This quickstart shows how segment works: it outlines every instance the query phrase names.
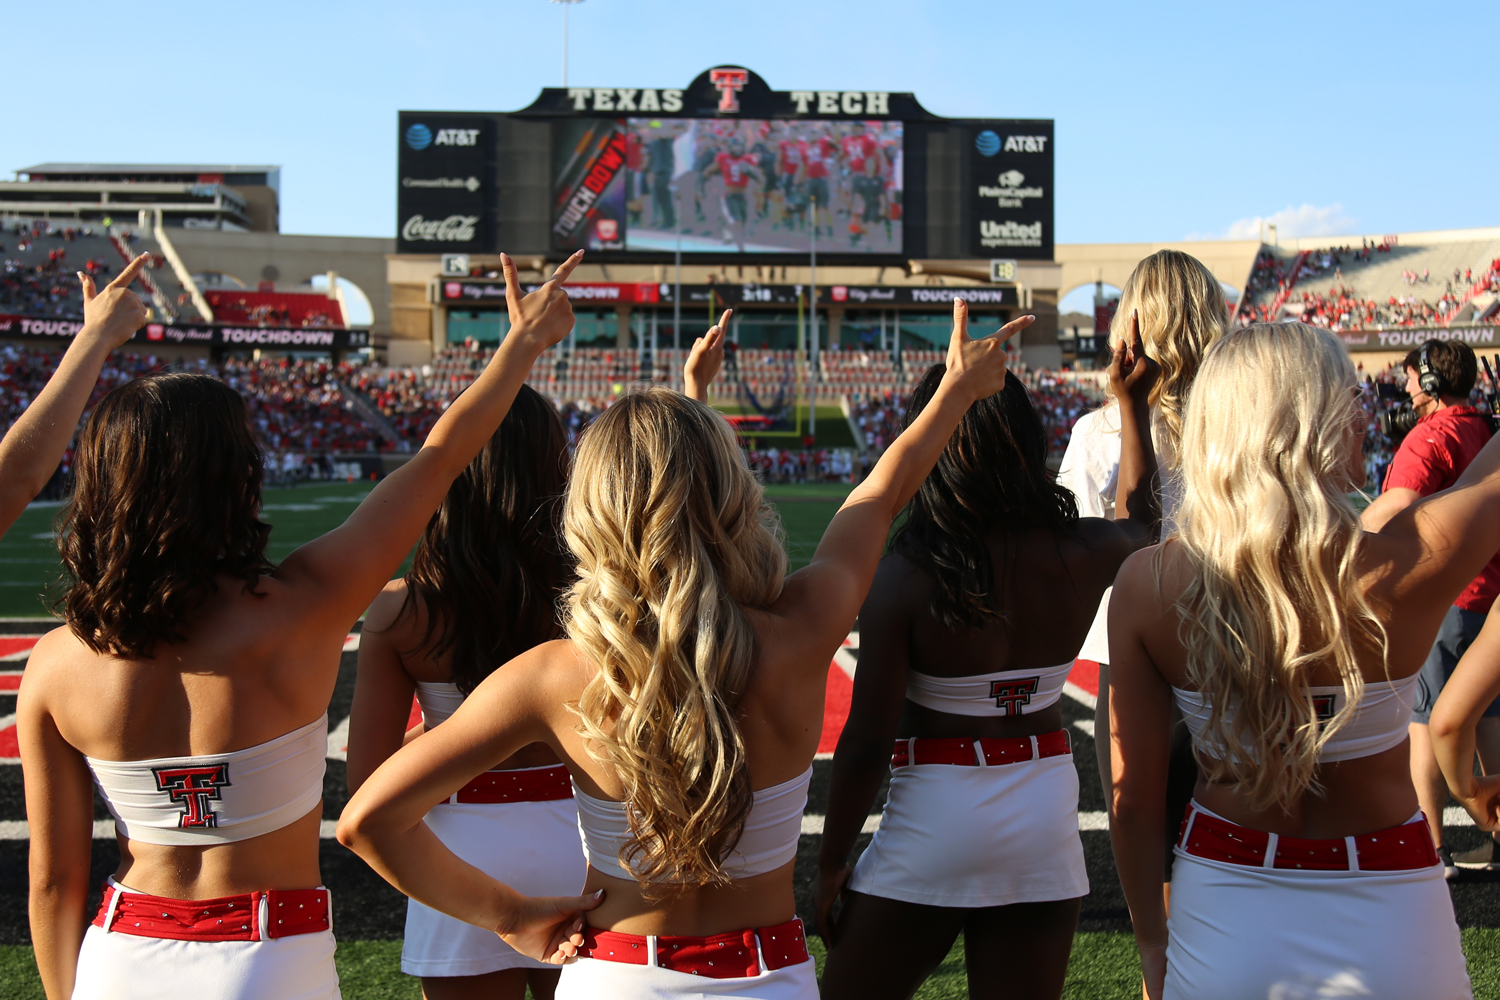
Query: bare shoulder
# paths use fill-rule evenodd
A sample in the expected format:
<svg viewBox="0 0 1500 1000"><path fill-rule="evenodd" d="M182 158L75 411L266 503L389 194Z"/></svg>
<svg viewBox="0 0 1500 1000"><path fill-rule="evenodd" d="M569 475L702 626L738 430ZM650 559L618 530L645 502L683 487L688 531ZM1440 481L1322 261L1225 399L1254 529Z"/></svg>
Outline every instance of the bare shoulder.
<svg viewBox="0 0 1500 1000"><path fill-rule="evenodd" d="M82 661L95 659L99 656L88 648L66 625L52 630L41 637L30 653L23 672L20 693L23 699L34 704L40 699L45 702L49 691L60 688L67 690Z"/></svg>
<svg viewBox="0 0 1500 1000"><path fill-rule="evenodd" d="M366 611L363 628L367 632L389 632L399 623L404 624L402 612L407 605L409 591L404 579L393 579L386 584ZM416 609L419 615L422 611L420 601L415 601ZM417 617L413 615L405 617Z"/></svg>
<svg viewBox="0 0 1500 1000"><path fill-rule="evenodd" d="M1117 574L1111 599L1112 612L1117 604L1122 608L1145 614L1159 614L1163 608L1171 605L1185 586L1187 568L1179 546L1169 541L1138 549L1124 559Z"/></svg>
<svg viewBox="0 0 1500 1000"><path fill-rule="evenodd" d="M872 585L861 612L861 626L867 624L862 620L873 614L903 614L916 607L926 607L930 601L934 584L930 575L900 552L890 551L880 560Z"/></svg>
<svg viewBox="0 0 1500 1000"><path fill-rule="evenodd" d="M515 657L495 670L477 686L471 698L485 694L513 700L521 694L534 706L557 707L576 700L594 673L594 668L570 639L563 638L543 643Z"/></svg>

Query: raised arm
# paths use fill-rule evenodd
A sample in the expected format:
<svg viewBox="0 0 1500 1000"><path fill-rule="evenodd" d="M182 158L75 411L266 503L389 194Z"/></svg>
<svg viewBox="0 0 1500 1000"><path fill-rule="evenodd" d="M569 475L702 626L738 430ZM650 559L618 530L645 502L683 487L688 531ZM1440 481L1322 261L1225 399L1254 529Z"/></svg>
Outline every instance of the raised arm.
<svg viewBox="0 0 1500 1000"><path fill-rule="evenodd" d="M1500 831L1500 775L1474 776L1473 769L1476 746L1476 726L1487 708L1500 694L1500 603L1490 612L1481 631L1463 655L1444 687L1431 713L1430 732L1437 759L1453 795L1483 830Z"/></svg>
<svg viewBox="0 0 1500 1000"><path fill-rule="evenodd" d="M893 520L925 479L971 403L1002 390L1006 375L1005 342L1033 323L1034 316L1021 316L991 336L976 340L967 335L967 303L955 298L953 332L946 360L946 371L934 396L916 420L893 441L868 477L853 490L830 523L809 565L788 577L782 594L770 611L788 622L787 634L813 651L830 655L846 635L868 591Z"/></svg>
<svg viewBox="0 0 1500 1000"><path fill-rule="evenodd" d="M523 298L514 261L502 254L512 328L479 378L448 407L414 457L378 485L342 526L295 550L279 567L275 576L306 593L310 611L332 622L353 621L369 604L402 563L453 482L498 428L538 355L569 333L575 320L563 284L581 259L581 250L562 264L550 280Z"/></svg>
<svg viewBox="0 0 1500 1000"><path fill-rule="evenodd" d="M110 352L127 341L149 318L145 305L129 288L150 255L143 253L130 262L102 292L96 292L92 277L79 271L84 301L84 322L46 386L0 441L0 535L4 534L47 483L60 462Z"/></svg>
<svg viewBox="0 0 1500 1000"><path fill-rule="evenodd" d="M1112 793L1109 805L1111 841L1142 964L1147 998L1160 1000L1166 968L1167 916L1162 893L1166 781L1169 758L1172 697L1169 684L1160 674L1142 639L1142 626L1163 613L1158 606L1156 575L1151 561L1155 550L1145 549L1130 556L1120 570L1109 609L1110 679L1110 726Z"/></svg>
<svg viewBox="0 0 1500 1000"><path fill-rule="evenodd" d="M404 668L403 653L410 653L421 637L422 629L401 615L408 589L403 581L396 580L388 584L366 613L358 656L358 669L349 723L347 759L347 787L352 795L375 769L403 745L415 684Z"/></svg>
<svg viewBox="0 0 1500 1000"><path fill-rule="evenodd" d="M700 337L695 340L684 366L684 395L707 404L709 386L723 363L725 337L733 310L725 309L719 322Z"/></svg>
<svg viewBox="0 0 1500 1000"><path fill-rule="evenodd" d="M564 702L577 697L578 684L569 689L556 683L557 672L548 662L565 643L549 643L526 652L487 677L448 720L396 752L371 775L346 805L337 829L338 840L366 860L381 876L409 897L466 922L494 931L524 955L559 963L581 944L581 911L593 908L602 897L529 898L458 858L424 823L425 814L472 779L531 742L556 743L552 725L571 726Z"/></svg>
<svg viewBox="0 0 1500 1000"><path fill-rule="evenodd" d="M818 876L815 888L816 930L830 948L837 936L832 911L852 872L848 857L863 827L881 782L889 772L892 749L903 709L909 669L909 603L902 595L918 582L912 567L902 557L891 555L882 560L869 596L861 610L861 651L849 717L839 739L833 760L827 812L818 860Z"/></svg>
<svg viewBox="0 0 1500 1000"><path fill-rule="evenodd" d="M1132 313L1131 340L1114 351L1109 370L1111 389L1119 403L1121 424L1121 451L1115 509L1116 524L1126 532L1135 547L1150 544L1160 530L1161 511L1157 463L1151 435L1149 394L1160 374L1160 366L1146 355L1140 334L1138 314Z"/></svg>

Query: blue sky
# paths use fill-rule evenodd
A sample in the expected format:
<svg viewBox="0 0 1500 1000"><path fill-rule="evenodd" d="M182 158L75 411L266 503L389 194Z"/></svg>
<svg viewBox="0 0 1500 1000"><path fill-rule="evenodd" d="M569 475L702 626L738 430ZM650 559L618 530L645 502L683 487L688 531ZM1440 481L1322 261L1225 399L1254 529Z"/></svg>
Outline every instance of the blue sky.
<svg viewBox="0 0 1500 1000"><path fill-rule="evenodd" d="M1056 118L1056 233L1059 242L1130 241L1255 235L1259 217L1278 221L1282 235L1403 231L1500 225L1500 136L1492 123L1492 68L1482 40L1490 29L1479 5L1442 10L1387 3L1029 3L761 0L736 4L653 0L587 0L571 9L570 84L681 87L708 66L734 62L755 69L776 89L910 90L937 115ZM560 84L562 10L544 0L369 3L118 4L6 5L7 91L0 122L0 173L48 160L281 163L284 232L393 236L397 109L509 110L528 105L541 87Z"/></svg>

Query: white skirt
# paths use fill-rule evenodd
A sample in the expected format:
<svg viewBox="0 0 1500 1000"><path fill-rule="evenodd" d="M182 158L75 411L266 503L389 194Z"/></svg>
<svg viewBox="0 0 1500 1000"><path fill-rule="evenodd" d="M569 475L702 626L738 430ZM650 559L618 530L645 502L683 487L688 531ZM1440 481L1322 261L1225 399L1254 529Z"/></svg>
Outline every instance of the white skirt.
<svg viewBox="0 0 1500 1000"><path fill-rule="evenodd" d="M729 997L751 1000L819 1000L815 961L811 958L799 964L764 972L757 976L716 979L651 966L631 965L589 958L573 959L563 967L554 1000L698 1000L702 998Z"/></svg>
<svg viewBox="0 0 1500 1000"><path fill-rule="evenodd" d="M1088 894L1089 888L1077 818L1079 786L1072 754L989 767L930 764L894 768L879 830L859 860L849 884L852 890L875 896L928 905L973 908L1078 898Z"/></svg>
<svg viewBox="0 0 1500 1000"><path fill-rule="evenodd" d="M72 1000L339 1000L341 995L334 962L335 940L331 930L259 941L190 941L158 938L111 932L89 925L80 951Z"/></svg>
<svg viewBox="0 0 1500 1000"><path fill-rule="evenodd" d="M1388 872L1269 869L1222 863L1189 855L1178 849L1173 867L1164 1000L1306 1000L1337 997L1370 1000L1470 1000L1472 993L1450 895L1440 865L1415 870Z"/></svg>
<svg viewBox="0 0 1500 1000"><path fill-rule="evenodd" d="M576 805L572 799L492 804L440 804L426 815L426 823L442 842L460 858L524 894L536 896L576 895L582 891L587 867L578 830ZM557 970L552 966L519 954L492 932L457 919L409 899L401 963L402 971L413 976L436 977L472 976L513 968Z"/></svg>

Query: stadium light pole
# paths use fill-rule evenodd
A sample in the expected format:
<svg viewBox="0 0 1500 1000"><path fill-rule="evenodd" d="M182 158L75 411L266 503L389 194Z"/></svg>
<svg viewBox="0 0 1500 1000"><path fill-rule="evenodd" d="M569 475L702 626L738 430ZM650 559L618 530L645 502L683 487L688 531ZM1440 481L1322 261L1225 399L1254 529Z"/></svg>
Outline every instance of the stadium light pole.
<svg viewBox="0 0 1500 1000"><path fill-rule="evenodd" d="M810 247L810 299L809 354L810 358L809 373L810 400L809 435L815 438L816 432L816 410L819 375L818 361L819 357L819 342L817 308L816 263L816 247L818 223L817 209L818 205L815 195L811 199L814 227Z"/></svg>
<svg viewBox="0 0 1500 1000"><path fill-rule="evenodd" d="M582 0L549 0L549 2L562 4L564 13L563 20L562 74L562 86L567 87L568 43L568 12L571 5L582 2Z"/></svg>

